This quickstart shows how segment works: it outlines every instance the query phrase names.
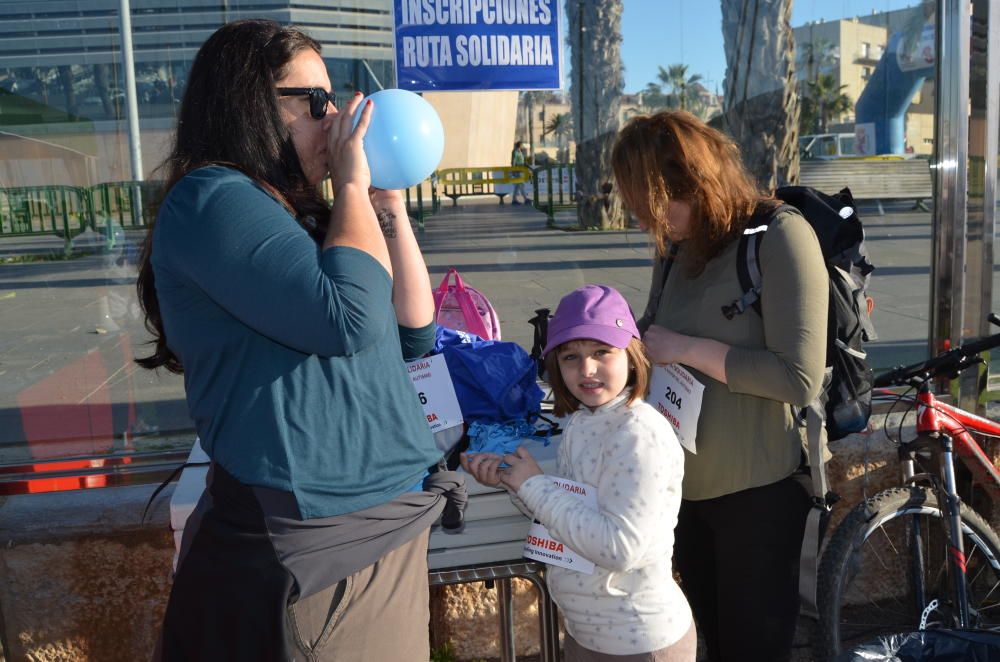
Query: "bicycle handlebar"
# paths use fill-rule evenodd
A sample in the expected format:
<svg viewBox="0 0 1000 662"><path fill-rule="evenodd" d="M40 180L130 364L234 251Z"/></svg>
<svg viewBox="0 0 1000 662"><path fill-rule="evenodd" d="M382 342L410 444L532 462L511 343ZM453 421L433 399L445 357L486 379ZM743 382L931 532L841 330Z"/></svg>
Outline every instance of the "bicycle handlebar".
<svg viewBox="0 0 1000 662"><path fill-rule="evenodd" d="M915 379L922 381L939 376L953 377L962 371L977 364L979 354L1000 345L1000 333L963 344L956 348L944 352L926 361L908 366L895 368L874 378L874 387L884 387L908 384ZM991 312L987 318L992 324L1000 326L1000 317Z"/></svg>

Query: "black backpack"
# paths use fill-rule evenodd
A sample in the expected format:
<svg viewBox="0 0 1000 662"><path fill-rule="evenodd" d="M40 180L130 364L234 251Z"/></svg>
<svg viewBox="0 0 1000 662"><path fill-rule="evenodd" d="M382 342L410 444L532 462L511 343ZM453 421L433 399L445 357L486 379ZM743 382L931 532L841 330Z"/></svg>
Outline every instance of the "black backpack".
<svg viewBox="0 0 1000 662"><path fill-rule="evenodd" d="M874 340L876 335L868 313L867 289L873 267L864 244L864 230L855 209L854 199L847 188L832 196L808 187L790 186L777 189L775 196L786 204L754 214L740 239L737 262L738 277L745 294L722 309L729 320L751 307L760 313L760 297L763 284L759 264L760 246L770 224L779 213L793 206L810 223L817 235L829 276L829 306L826 361L829 376L820 395L828 440L835 440L866 429L871 412L872 370L862 343Z"/></svg>
<svg viewBox="0 0 1000 662"><path fill-rule="evenodd" d="M829 441L866 429L871 410L872 370L861 344L877 338L868 312L867 289L873 267L864 244L864 233L850 190L845 188L832 197L809 187L790 186L777 189L775 196L786 204L762 210L753 216L740 240L737 262L738 277L745 294L722 310L729 319L751 307L760 313L760 298L763 286L759 264L760 246L767 229L778 213L792 206L809 222L817 235L829 277L829 305L825 376L823 388L818 398L800 412L800 421L807 431L805 454L807 467L795 477L811 487L813 504L807 519L800 556L799 588L802 612L816 617L816 584L819 555L832 504L838 499L829 489L824 462L825 447L820 428L825 427Z"/></svg>

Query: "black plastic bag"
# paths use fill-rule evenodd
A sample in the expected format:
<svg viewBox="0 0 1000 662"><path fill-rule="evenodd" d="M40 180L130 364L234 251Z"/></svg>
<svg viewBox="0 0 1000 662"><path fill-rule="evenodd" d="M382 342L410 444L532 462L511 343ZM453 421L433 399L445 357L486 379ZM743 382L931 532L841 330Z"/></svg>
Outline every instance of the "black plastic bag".
<svg viewBox="0 0 1000 662"><path fill-rule="evenodd" d="M1000 633L984 631L960 630L926 630L902 634L889 635L857 647L852 651L845 652L836 657L837 662L1000 662Z"/></svg>

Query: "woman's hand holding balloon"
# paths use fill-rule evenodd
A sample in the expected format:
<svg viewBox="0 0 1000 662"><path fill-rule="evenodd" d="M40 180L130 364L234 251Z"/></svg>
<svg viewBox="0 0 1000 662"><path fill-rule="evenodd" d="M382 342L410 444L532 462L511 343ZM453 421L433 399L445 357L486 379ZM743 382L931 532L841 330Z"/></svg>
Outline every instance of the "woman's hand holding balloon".
<svg viewBox="0 0 1000 662"><path fill-rule="evenodd" d="M347 182L356 184L364 191L368 190L372 184L368 161L364 149L363 140L371 119L372 106L370 102L362 105L363 96L358 92L347 104L342 111L332 115L332 120L327 136L327 159L333 188L335 195ZM354 123L356 116L360 116L355 127Z"/></svg>
<svg viewBox="0 0 1000 662"><path fill-rule="evenodd" d="M374 187L384 189L405 189L417 185L430 176L441 161L444 148L444 130L440 119L433 107L416 93L398 89L386 89L373 93L370 98L376 105L371 124L365 136L365 150L371 169Z"/></svg>

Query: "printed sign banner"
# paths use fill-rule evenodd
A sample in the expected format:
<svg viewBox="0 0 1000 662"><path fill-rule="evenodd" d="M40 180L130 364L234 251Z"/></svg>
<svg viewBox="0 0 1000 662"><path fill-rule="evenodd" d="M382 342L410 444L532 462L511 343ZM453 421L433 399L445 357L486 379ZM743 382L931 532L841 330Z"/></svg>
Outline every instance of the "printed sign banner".
<svg viewBox="0 0 1000 662"><path fill-rule="evenodd" d="M593 574L595 565L564 544L554 539L546 527L535 521L530 527L523 550L524 557L587 574ZM594 510L598 510L597 491L595 487L563 478L552 476L552 480L555 485L565 490L579 499L589 508Z"/></svg>
<svg viewBox="0 0 1000 662"><path fill-rule="evenodd" d="M855 128L855 155L868 156L872 156L876 154L876 126L873 121L868 123L856 123Z"/></svg>
<svg viewBox="0 0 1000 662"><path fill-rule="evenodd" d="M397 87L413 91L505 90L560 89L561 76L559 0L394 0L394 41Z"/></svg>

